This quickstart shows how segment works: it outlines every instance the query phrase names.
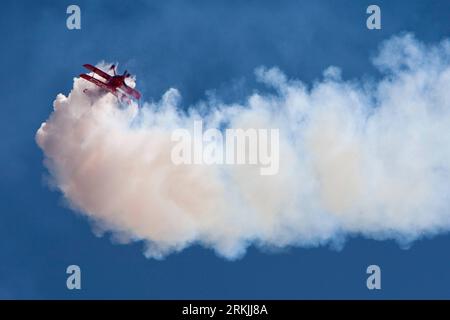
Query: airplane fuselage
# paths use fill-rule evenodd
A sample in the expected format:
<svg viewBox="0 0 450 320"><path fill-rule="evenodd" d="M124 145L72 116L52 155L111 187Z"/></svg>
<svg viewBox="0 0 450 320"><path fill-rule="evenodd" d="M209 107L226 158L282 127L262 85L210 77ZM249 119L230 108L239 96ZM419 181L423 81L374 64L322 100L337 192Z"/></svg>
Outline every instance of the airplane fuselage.
<svg viewBox="0 0 450 320"><path fill-rule="evenodd" d="M125 83L125 79L130 76L126 71L121 75L115 74L115 68L114 71L114 75L111 75L92 65L88 64L82 65L87 69L105 80L103 80L96 78L92 75L84 74L80 74L80 77L96 85L101 88L111 92L115 95L120 99L124 97L131 97L137 100L141 99L140 98L140 93L135 89L130 87ZM110 68L110 70L114 68L114 66Z"/></svg>
<svg viewBox="0 0 450 320"><path fill-rule="evenodd" d="M107 81L107 85L111 87L114 91L115 90L123 85L127 85L125 83L125 77L122 75L115 75L117 76L113 76Z"/></svg>

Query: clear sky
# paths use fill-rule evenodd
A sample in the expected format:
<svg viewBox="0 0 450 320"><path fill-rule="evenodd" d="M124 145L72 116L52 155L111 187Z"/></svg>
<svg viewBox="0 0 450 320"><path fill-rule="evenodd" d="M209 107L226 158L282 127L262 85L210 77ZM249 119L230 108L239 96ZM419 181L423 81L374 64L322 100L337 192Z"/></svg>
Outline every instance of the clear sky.
<svg viewBox="0 0 450 320"><path fill-rule="evenodd" d="M70 92L74 76L81 72L83 63L96 63L102 60L117 62L138 76L138 86L146 101L158 100L168 88L175 87L182 93L184 106L204 99L207 91L214 90L226 100L237 101L259 86L254 81L254 69L260 66L277 66L290 77L311 83L330 65L340 66L346 79L379 76L370 62L382 40L405 31L414 33L418 39L426 43L438 42L450 35L450 2L445 1L241 1L75 1L81 8L82 30L67 30L66 23L68 1L3 1L0 16L2 40L1 61L2 115L0 161L1 168L0 235L0 298L157 298L245 298L249 299L344 298L450 298L450 260L448 254L450 234L417 241L408 249L400 248L396 242L350 238L341 251L329 247L309 248L288 248L276 253L251 247L244 257L233 262L217 256L212 250L194 246L159 261L144 258L142 242L126 245L113 244L109 236L96 237L87 218L69 209L58 191L50 189L45 182L47 172L43 164L43 156L34 139L36 131L49 114L56 94ZM382 268L382 291L369 291L366 287L366 266L376 264ZM371 31L366 28L366 7L375 2L382 10L382 30ZM78 264L82 271L82 291L69 291L66 287L66 266Z"/></svg>

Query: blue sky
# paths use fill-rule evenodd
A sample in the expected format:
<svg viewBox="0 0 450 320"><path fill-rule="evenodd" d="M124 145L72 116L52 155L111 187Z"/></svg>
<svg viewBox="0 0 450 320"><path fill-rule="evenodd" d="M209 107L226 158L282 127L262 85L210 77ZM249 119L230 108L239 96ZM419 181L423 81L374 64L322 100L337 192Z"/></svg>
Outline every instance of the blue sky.
<svg viewBox="0 0 450 320"><path fill-rule="evenodd" d="M68 93L72 86L72 78L82 72L82 63L96 63L101 60L116 61L137 75L139 88L147 101L157 100L171 86L181 91L185 105L204 99L207 91L215 90L224 100L237 101L259 86L254 81L254 70L259 66L277 66L289 76L311 84L331 64L342 68L344 78L378 77L377 72L370 62L382 40L405 31L413 32L419 40L429 43L440 41L450 35L450 3L445 1L376 1L382 11L382 30L369 31L365 26L369 1L250 1L76 1L82 12L82 30L71 31L66 28L66 7L72 3L61 1L11 1L3 3L0 22L3 41L1 53L3 98L2 105L1 191L0 212L0 298L158 298L268 298L272 299L321 298L450 298L450 265L448 257L449 234L421 240L405 251L392 241L377 241L358 238L349 239L341 251L323 247L310 249L290 248L275 253L253 248L241 260L227 261L210 250L195 246L159 261L144 258L142 244L114 245L108 236L99 238L94 235L87 219L67 208L59 192L51 189L43 182L46 174L42 153L34 141L35 132L51 111L52 102L58 92ZM78 264L82 270L82 291L67 291L65 269L70 264ZM367 291L365 268L371 264L378 264L382 270L382 291Z"/></svg>

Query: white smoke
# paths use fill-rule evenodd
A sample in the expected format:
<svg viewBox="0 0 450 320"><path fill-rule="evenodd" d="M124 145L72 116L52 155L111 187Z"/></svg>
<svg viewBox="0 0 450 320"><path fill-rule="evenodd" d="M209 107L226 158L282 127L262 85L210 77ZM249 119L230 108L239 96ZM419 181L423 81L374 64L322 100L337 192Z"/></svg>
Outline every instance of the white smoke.
<svg viewBox="0 0 450 320"><path fill-rule="evenodd" d="M242 104L222 104L216 100L202 103L192 107L188 113L180 111L180 95L176 89L169 89L158 103L145 104L140 111L136 104L120 108L112 95L90 96L83 93L83 89L95 90L93 86L81 79L75 78L73 89L68 97L59 94L54 103L54 111L37 132L36 139L45 154L45 162L57 186L75 209L89 216L102 231L111 231L122 241L146 241L146 256L158 258L193 244L214 248L219 254L228 258L239 257L251 243L263 247L314 246L339 242L347 235L359 235L379 239L395 239L405 244L422 236L450 230L450 42L446 40L436 45L424 45L408 34L386 41L374 61L384 77L377 81L343 81L338 68L332 66L324 72L324 78L310 86L295 80L290 80L278 69L257 69L257 78L276 90L275 94L253 94ZM195 119L201 119L210 127L251 128L280 128L280 169L276 176L261 176L254 166L236 166L174 165L169 158L172 146L171 133L175 128L191 128Z"/></svg>

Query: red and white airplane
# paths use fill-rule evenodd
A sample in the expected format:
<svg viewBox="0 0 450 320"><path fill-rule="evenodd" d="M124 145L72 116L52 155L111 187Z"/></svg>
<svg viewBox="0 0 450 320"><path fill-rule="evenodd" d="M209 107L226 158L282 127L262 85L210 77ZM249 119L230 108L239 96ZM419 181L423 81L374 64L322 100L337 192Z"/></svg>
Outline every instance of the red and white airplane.
<svg viewBox="0 0 450 320"><path fill-rule="evenodd" d="M111 93L117 97L121 101L130 102L131 98L139 100L141 95L138 91L128 86L125 82L126 78L130 77L130 74L125 70L122 75L116 75L116 66L112 65L109 70L113 70L113 76L97 68L90 64L84 64L83 66L94 73L92 75L86 74L80 74L80 77L86 80ZM94 77L95 73L97 75L106 80L102 81Z"/></svg>

